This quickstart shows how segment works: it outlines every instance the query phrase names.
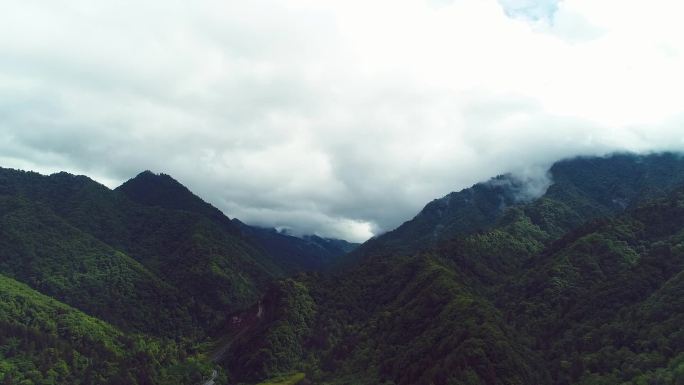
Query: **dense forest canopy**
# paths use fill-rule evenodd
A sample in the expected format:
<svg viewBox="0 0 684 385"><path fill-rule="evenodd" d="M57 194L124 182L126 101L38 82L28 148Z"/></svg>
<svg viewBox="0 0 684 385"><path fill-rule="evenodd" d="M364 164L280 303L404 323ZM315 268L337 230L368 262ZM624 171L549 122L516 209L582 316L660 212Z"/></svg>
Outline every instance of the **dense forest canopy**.
<svg viewBox="0 0 684 385"><path fill-rule="evenodd" d="M419 214L396 229L360 245L312 236L299 238L272 230L252 227L225 216L168 175L144 172L113 191L86 177L63 173L46 175L0 168L0 380L5 384L241 384L274 383L435 385L448 384L612 384L684 384L684 190L684 159L677 153L644 155L618 154L606 157L576 158L558 162L549 169L550 186L535 196L521 194L524 185L512 175L504 175L430 202Z"/></svg>

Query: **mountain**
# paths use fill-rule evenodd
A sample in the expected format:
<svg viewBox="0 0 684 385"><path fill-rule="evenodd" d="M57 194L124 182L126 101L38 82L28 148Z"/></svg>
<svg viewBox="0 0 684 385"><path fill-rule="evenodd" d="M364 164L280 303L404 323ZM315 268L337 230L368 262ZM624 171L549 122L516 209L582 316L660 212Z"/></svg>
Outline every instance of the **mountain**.
<svg viewBox="0 0 684 385"><path fill-rule="evenodd" d="M177 290L157 277L141 264L121 251L116 250L86 233L70 225L45 206L19 197L0 196L0 272L20 280L45 293L128 330L150 331L178 329L189 322L189 315L176 307Z"/></svg>
<svg viewBox="0 0 684 385"><path fill-rule="evenodd" d="M590 222L556 241L529 261L529 268L501 292L500 300L516 327L532 337L534 346L545 354L554 383L561 384L586 383L678 383L684 380L684 345L679 324L684 318L681 298L676 295L684 291L684 189L679 188L672 192L647 201L617 216Z"/></svg>
<svg viewBox="0 0 684 385"><path fill-rule="evenodd" d="M184 359L198 350L206 338L223 329L230 315L257 302L272 281L305 269L321 269L325 260L340 256L349 243L312 237L305 239L277 235L278 242L268 243L272 236L252 237L244 233L252 227L234 222L169 176L144 172L113 191L87 177L61 173L46 176L35 173L0 168L0 271L8 289L37 290L34 294L2 298L0 305L14 310L16 298L52 298L50 304L58 309L45 314L46 323L66 309L93 322L99 322L115 339L124 338L127 347L135 341L165 349L164 365L171 364L171 353L180 377L200 379L211 367L207 358ZM55 383L81 383L71 378L83 374L85 383L167 383L161 366L133 363L126 360L146 358L133 351L134 358L129 358L117 348L89 358L100 366L90 369L67 366L72 376L52 377ZM94 340L62 341L52 326L32 332L37 316L31 312L43 306L20 299L22 313L10 324L5 325L7 333L1 342L14 343L14 336L34 332L36 341L49 340L57 344L61 355L73 360L73 352L97 348ZM38 365L44 373L54 358L42 355L35 360L34 345L21 345L17 354L16 347L0 352L0 380L7 376L7 382L25 381L27 367ZM140 377L149 370L155 371L155 381ZM75 333L81 337L87 330L81 327ZM99 336L105 333L96 328L92 331Z"/></svg>
<svg viewBox="0 0 684 385"><path fill-rule="evenodd" d="M337 258L342 256L354 249L357 245L342 240L326 239L315 236L306 236L302 238L280 233L274 229L267 229L247 225L237 219L230 219L219 210L191 192L179 182L167 174L156 174L146 170L115 189L133 201L146 206L180 210L204 216L221 225L226 231L248 243L258 250L264 263L269 264L278 275L291 274L302 271L319 270L326 268Z"/></svg>
<svg viewBox="0 0 684 385"><path fill-rule="evenodd" d="M369 241L354 253L357 259L366 254L394 252L414 252L450 239L458 235L485 231L494 226L508 208L542 199L549 204L562 205L564 211L559 221L569 222L557 230L556 235L591 218L617 213L635 203L684 183L684 161L679 153L659 153L645 156L630 154L616 154L606 157L581 157L556 162L548 171L548 176L530 180L509 174L497 176L486 182L478 183L469 188L448 194L427 204L420 213L394 230ZM549 181L548 190L540 191L540 186L547 177Z"/></svg>
<svg viewBox="0 0 684 385"><path fill-rule="evenodd" d="M229 219L168 175L144 172L113 191L85 177L61 173L48 176L0 168L0 379L6 383L104 384L255 383L371 384L400 385L492 384L627 385L684 383L684 300L684 159L677 153L641 155L626 154L568 159L553 164L545 176L534 179L503 175L428 203L411 221L360 246L313 236L299 238Z"/></svg>
<svg viewBox="0 0 684 385"><path fill-rule="evenodd" d="M5 384L109 384L113 385L134 384L163 384L198 383L212 366L200 356L190 358L174 344L138 335L126 334L112 326L42 294L0 273L0 379Z"/></svg>
<svg viewBox="0 0 684 385"><path fill-rule="evenodd" d="M239 227L245 236L261 246L283 270L290 274L303 271L309 271L324 270L341 261L343 256L352 251L359 245L338 239L323 238L313 235L298 237L282 233L274 229L263 228L247 225L236 219L232 220Z"/></svg>
<svg viewBox="0 0 684 385"><path fill-rule="evenodd" d="M198 214L211 219L216 222L224 226L233 233L237 233L238 229L222 212L193 193L179 182L170 176L162 173L156 174L148 170L139 174L135 177L127 181L114 190L120 192L131 200L145 206L161 207L168 209L181 210Z"/></svg>
<svg viewBox="0 0 684 385"><path fill-rule="evenodd" d="M254 303L268 282L282 273L259 248L209 217L188 211L140 205L118 191L113 191L86 177L60 173L48 176L0 168L0 195L9 199L7 210L13 215L9 233L1 241L12 245L0 257L0 262L9 267L3 272L40 288L50 288L45 292L121 327L160 335L195 338L221 325L227 314ZM150 304L139 307L133 298L144 296ZM25 202L24 207L17 208L16 200ZM52 249L36 247L42 243ZM94 287L86 286L85 282L92 282ZM136 322L136 317L147 322Z"/></svg>
<svg viewBox="0 0 684 385"><path fill-rule="evenodd" d="M341 241L325 240L315 237L304 239L267 232L230 219L168 175L143 172L113 191L84 176L59 173L48 176L0 168L0 245L4 249L0 255L0 271L67 303L124 329L161 335L194 338L221 327L228 314L253 305L273 279L305 270L320 269L330 260L343 254L351 245Z"/></svg>
<svg viewBox="0 0 684 385"><path fill-rule="evenodd" d="M288 285L297 289L272 292L263 302L279 304L259 326L235 339L224 365L236 380L254 381L292 371L303 371L313 383L356 384L674 384L684 382L684 343L680 329L683 313L678 295L684 292L684 187L684 160L677 154L630 155L620 154L601 158L576 158L555 163L549 171L552 183L542 196L523 200L515 198L516 185L505 176L430 203L418 216L394 231L362 245L356 252L356 263L332 275L309 274Z"/></svg>

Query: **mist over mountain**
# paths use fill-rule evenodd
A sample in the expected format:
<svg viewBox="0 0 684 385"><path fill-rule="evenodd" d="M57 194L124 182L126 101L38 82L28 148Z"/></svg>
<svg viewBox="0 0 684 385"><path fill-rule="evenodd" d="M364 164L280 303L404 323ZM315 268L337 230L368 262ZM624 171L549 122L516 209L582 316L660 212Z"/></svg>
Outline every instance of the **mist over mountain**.
<svg viewBox="0 0 684 385"><path fill-rule="evenodd" d="M684 184L684 157L678 153L634 154L624 153L601 157L579 157L556 162L538 178L504 174L429 202L416 216L397 228L360 245L314 236L297 237L272 229L253 227L228 217L170 176L145 171L112 190L84 176L61 173L47 175L0 168L0 324L0 372L5 383L50 382L60 384L170 384L202 382L256 384L266 380L329 384L531 384L675 384L683 378L684 352L679 325L683 317L678 297L684 262L682 199Z"/></svg>
<svg viewBox="0 0 684 385"><path fill-rule="evenodd" d="M112 189L146 168L170 174L229 216L260 227L291 228L298 234L313 234L359 242L396 228L432 199L505 173L524 174L537 169L543 171L559 159L580 155L600 156L617 151L682 151L682 106L678 101L684 99L684 44L679 2L660 0L653 6L615 0L411 0L399 3L383 0L373 2L260 0L248 3L196 0L192 5L149 0L137 7L124 7L119 1L103 0L96 5L82 0L69 0L65 9L39 0L7 4L0 18L0 48L3 52L0 103L0 164L47 174L60 171L87 175Z"/></svg>
<svg viewBox="0 0 684 385"><path fill-rule="evenodd" d="M389 233L367 242L349 256L353 261L331 276L307 275L269 295L275 317L253 329L251 335L237 337L233 344L235 354L225 362L238 379L252 381L292 370L303 370L314 383L397 384L504 384L527 383L554 384L675 383L681 379L683 349L675 323L682 316L673 297L668 297L673 308L665 311L662 294L676 290L684 260L680 248L682 228L679 211L684 180L684 157L671 153L642 156L624 154L601 158L576 158L555 163L549 172L553 182L540 198L524 201L514 199L517 187L503 176L433 201L413 219Z"/></svg>
<svg viewBox="0 0 684 385"><path fill-rule="evenodd" d="M280 0L220 1L8 0L0 9L0 385L684 385L684 38L680 1L562 0Z"/></svg>

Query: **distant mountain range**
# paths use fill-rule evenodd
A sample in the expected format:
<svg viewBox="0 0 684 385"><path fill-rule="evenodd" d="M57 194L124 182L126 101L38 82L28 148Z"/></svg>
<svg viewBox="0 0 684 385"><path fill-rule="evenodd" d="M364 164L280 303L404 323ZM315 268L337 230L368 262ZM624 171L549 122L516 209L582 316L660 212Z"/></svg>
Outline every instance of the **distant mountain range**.
<svg viewBox="0 0 684 385"><path fill-rule="evenodd" d="M684 204L684 158L675 153L647 155L622 154L561 160L548 169L548 187L540 189L513 175L503 175L428 203L418 215L394 230L360 245L312 236L299 238L270 229L253 227L226 216L168 175L144 172L113 190L85 177L63 173L47 175L0 168L0 380L7 384L200 384L211 380L218 384L255 384L273 378L319 384L684 384Z"/></svg>
<svg viewBox="0 0 684 385"><path fill-rule="evenodd" d="M143 172L113 191L86 177L61 173L49 175L0 168L0 273L10 287L22 287L11 280L17 280L42 293L113 325L119 333L145 334L157 338L171 338L187 345L184 349L192 352L196 345L222 328L229 315L256 302L270 282L297 272L321 269L356 246L347 242L313 237L299 238L249 226L228 218L217 209L202 200L168 175ZM10 321L26 328L33 325L30 314ZM13 364L10 372L21 369Z"/></svg>
<svg viewBox="0 0 684 385"><path fill-rule="evenodd" d="M684 341L681 327L684 317L684 196L684 159L678 154L631 155L620 154L607 157L569 159L554 164L549 171L551 184L542 196L519 198L522 186L511 176L501 176L429 203L418 215L395 230L367 242L351 254L338 271L328 276L310 275L302 277L270 294L279 305L269 312L277 315L235 339L224 363L235 380L250 382L294 371L303 371L312 383L341 384L676 384L684 380Z"/></svg>
<svg viewBox="0 0 684 385"><path fill-rule="evenodd" d="M325 269L338 258L356 248L358 244L336 239L323 238L313 235L299 237L286 234L273 229L264 228L246 225L237 219L230 219L219 210L202 200L185 187L170 176L165 174L155 174L149 171L145 171L114 190L119 191L135 202L148 206L187 211L202 215L225 227L231 233L238 234L264 253L269 263L276 266L279 273L291 274L295 272Z"/></svg>

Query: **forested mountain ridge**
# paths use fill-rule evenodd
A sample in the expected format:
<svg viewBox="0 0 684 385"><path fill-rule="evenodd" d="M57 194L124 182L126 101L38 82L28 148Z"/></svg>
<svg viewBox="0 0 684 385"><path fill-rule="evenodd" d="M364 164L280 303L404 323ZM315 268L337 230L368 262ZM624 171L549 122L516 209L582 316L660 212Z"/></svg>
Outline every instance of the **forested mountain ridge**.
<svg viewBox="0 0 684 385"><path fill-rule="evenodd" d="M598 158L577 158L557 162L548 171L548 184L532 193L526 181L507 174L430 203L411 221L340 258L339 253L353 249L354 245L315 237L297 238L273 230L250 227L227 217L169 176L145 172L113 191L89 179L62 173L48 176L0 168L0 286L0 310L13 315L3 320L6 331L0 339L0 374L8 378L66 384L89 371L87 383L136 384L198 383L215 368L208 358L213 349L221 347L219 383L253 384L276 376L307 377L302 383L390 385L494 384L631 385L684 383L684 303L684 160L679 154L617 155ZM80 326L49 326L65 312L74 316ZM242 314L249 314L249 327L230 328ZM34 353L38 346L54 349L52 355ZM27 336L33 345L19 343L16 335ZM73 333L88 337L72 340Z"/></svg>
<svg viewBox="0 0 684 385"><path fill-rule="evenodd" d="M159 384L170 385L199 382L211 367L202 357L188 356L184 348L172 341L157 340L140 335L126 334L108 324L37 292L25 285L0 274L0 380L5 384L77 384L90 385Z"/></svg>
<svg viewBox="0 0 684 385"><path fill-rule="evenodd" d="M100 277L93 283L107 284L108 280L135 279L142 284L155 286L154 290L136 288L117 295L106 296L107 302L97 297L98 307L88 309L124 328L135 322L136 312L154 309L160 322L167 324L159 333L166 334L175 329L184 335L198 323L202 329L218 327L227 313L239 310L254 303L268 282L287 273L321 267L316 262L330 258L330 251L319 248L306 250L307 264L300 267L294 251L274 249L260 239L253 239L244 234L245 225L237 225L218 210L195 195L168 175L144 172L113 191L86 177L61 173L45 176L35 173L0 168L0 193L5 199L6 219L15 220L16 226L8 224L2 229L15 232L13 238L7 233L0 240L8 243L2 263L9 267L6 273L17 273L22 265L28 270L14 277L32 280L32 284L43 285L49 294L62 299L73 298L72 306L83 305L89 296L81 293L86 287L73 284L73 276L79 270L73 267L75 259L89 260L89 267L79 266L81 278ZM132 306L140 292L150 296L151 303L159 306L137 306L134 312L116 311L117 306ZM280 244L310 244L299 238L286 237ZM108 265L121 259L120 267L131 271L114 273ZM138 324L142 331L153 332L155 327L146 321ZM66 275L58 274L57 270L38 271L45 267L45 260ZM35 263L27 263L26 259L37 252L42 253ZM163 319L170 310L173 321ZM53 288L60 281L60 293ZM50 274L50 281L39 278ZM90 250L78 245L89 244ZM54 248L48 259L49 246ZM128 314L118 318L113 314ZM103 296L99 291L94 297ZM151 317L140 315L143 320ZM37 242L45 247L36 247Z"/></svg>
<svg viewBox="0 0 684 385"><path fill-rule="evenodd" d="M175 308L177 293L175 289L160 279L134 259L70 225L45 206L17 197L0 196L0 246L2 253L0 260L0 272L16 278L49 295L126 329L150 332L180 328L187 323L189 316Z"/></svg>
<svg viewBox="0 0 684 385"><path fill-rule="evenodd" d="M616 217L593 221L560 238L528 262L530 267L500 293L499 301L517 327L533 337L535 346L548 357L550 371L556 383L563 384L659 383L671 384L684 382L684 341L680 326L684 316L681 300L674 293L682 293L684 268L684 188L678 188L674 192L648 200Z"/></svg>
<svg viewBox="0 0 684 385"><path fill-rule="evenodd" d="M25 222L48 223L53 227L33 226L27 230L34 231L30 237L21 232L11 243L16 251L2 260L12 257L25 259L36 249L35 244L55 245L52 254L25 265L33 269L42 269L45 261L71 260L71 255L88 256L93 260L84 276L99 276L95 290L72 285L74 281L59 275L51 277L53 281L61 279L76 292L98 304L97 316L113 309L100 299L110 293L98 289L110 282L123 288L120 297L113 296L108 301L118 301L127 310L118 318L123 322L116 325L127 328L126 320L135 318L136 313L152 310L165 328L152 331L148 323L142 331L168 336L201 335L220 325L228 313L249 305L257 300L266 283L282 273L263 253L258 246L254 245L203 215L187 211L140 205L119 192L111 190L86 177L62 173L45 176L34 173L0 169L0 191L11 200L19 199L28 202L29 211L34 216L18 220L18 226ZM150 280L171 289L165 295L169 300L158 300L156 306L137 306L128 299L137 295L133 286L116 283L121 279L126 280L131 276L124 274L111 274L107 266L112 260L111 255L124 260L131 271L138 271L141 267L155 278ZM99 248L107 248L106 252L85 252L72 250L86 241L71 241L69 237L52 236L56 232L69 233L80 238L96 240ZM78 295L59 297L64 300ZM164 320L166 313L172 319Z"/></svg>
<svg viewBox="0 0 684 385"><path fill-rule="evenodd" d="M619 155L603 158L578 158L557 163L550 170L557 178L542 197L506 206L486 229L469 230L411 252L413 239L390 239L396 243L387 248L362 246L363 257L357 264L332 276L308 275L298 279L303 288L282 306L296 308L300 296L311 297L313 313L302 330L301 322L286 317L271 322L271 327L234 344L240 358L225 364L235 378L254 379L255 372L263 378L288 370L304 370L315 383L348 384L678 384L684 382L684 341L678 326L684 316L676 293L682 293L684 222L683 160L678 154L658 154L646 156ZM283 340L283 324L289 323L298 334Z"/></svg>
<svg viewBox="0 0 684 385"><path fill-rule="evenodd" d="M170 209L182 210L195 213L200 214L226 226L232 232L237 233L238 229L234 226L229 218L225 216L222 212L193 193L186 187L169 175L165 174L156 174L148 170L146 170L135 177L125 182L113 191L120 192L133 201L146 206L155 206Z"/></svg>
<svg viewBox="0 0 684 385"><path fill-rule="evenodd" d="M258 244L278 261L278 265L286 272L293 273L304 271L311 271L324 270L336 264L342 256L354 250L359 245L342 240L325 238L313 235L298 237L282 233L275 229L261 228L247 225L234 218L233 223L238 226L243 235Z"/></svg>
<svg viewBox="0 0 684 385"><path fill-rule="evenodd" d="M156 174L146 170L115 189L134 201L147 206L181 210L203 215L224 226L228 232L235 236L246 240L259 250L263 260L275 267L279 274L291 274L301 271L320 270L331 264L334 259L341 256L354 249L356 245L342 240L326 239L314 236L297 237L281 233L273 229L268 229L247 225L235 218L231 220L219 210L196 195L170 176L165 174Z"/></svg>
<svg viewBox="0 0 684 385"><path fill-rule="evenodd" d="M531 181L511 174L501 175L460 191L450 193L429 203L412 219L393 230L368 241L354 253L357 259L366 254L394 252L411 253L453 238L458 235L484 231L492 227L509 207L529 203L541 198L565 205L570 211L562 213L561 221L572 221L576 225L590 218L614 214L643 199L667 191L677 185L684 184L684 161L679 153L659 153L641 156L627 153L601 157L580 157L556 162L549 168L547 176L540 176ZM548 182L545 192L542 186L546 178Z"/></svg>
<svg viewBox="0 0 684 385"><path fill-rule="evenodd" d="M62 173L46 176L35 173L0 168L0 272L87 314L108 322L121 336L134 339L143 332L152 343L173 339L169 345L180 358L203 350L202 345L223 328L230 315L255 303L273 280L283 277L290 272L309 269L287 259L292 255L270 250L245 235L242 228L169 176L144 173L136 179L149 179L140 187L130 181L120 189L112 190L86 177ZM134 380L122 380L137 367L151 369L157 364L123 365L114 368L108 354L93 371L92 379L85 383L105 383L135 384ZM0 373L16 379L26 377L22 370L29 370L28 355L23 357L5 371L0 364ZM35 319L30 316L17 319L10 330L29 330ZM308 258L327 259L330 253L322 249L319 255L309 251ZM68 341L62 341L60 346L65 352L79 347ZM206 358L192 359L205 370L211 368ZM35 374L31 378L45 378L49 365L42 362L41 375ZM156 377L155 381L136 379L139 383L161 383ZM11 357L0 351L0 362ZM55 383L75 383L60 377ZM188 374L199 375L188 366ZM54 333L44 338L56 339ZM24 309L30 314L32 305Z"/></svg>

